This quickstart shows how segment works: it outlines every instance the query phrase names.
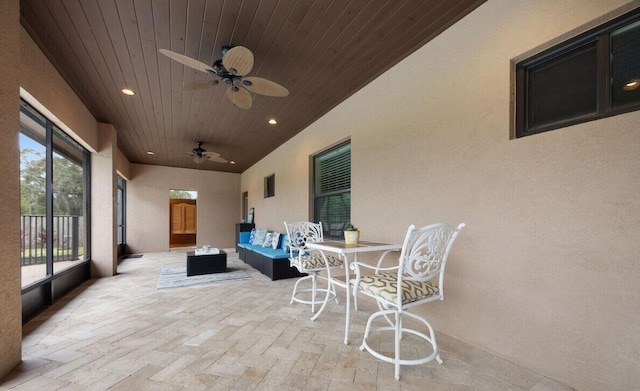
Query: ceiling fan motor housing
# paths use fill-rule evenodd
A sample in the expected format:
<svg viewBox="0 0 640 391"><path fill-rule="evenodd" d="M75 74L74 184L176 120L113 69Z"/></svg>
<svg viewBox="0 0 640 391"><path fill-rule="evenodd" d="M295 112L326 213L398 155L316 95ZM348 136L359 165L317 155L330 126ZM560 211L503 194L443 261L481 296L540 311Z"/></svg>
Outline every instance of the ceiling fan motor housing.
<svg viewBox="0 0 640 391"><path fill-rule="evenodd" d="M217 75L219 80L197 81L186 87L182 91L193 91L215 85L221 81L229 86L226 95L233 105L242 109L248 109L252 107L252 98L250 92L267 96L280 97L288 96L289 92L286 88L272 81L258 77L246 77L253 67L254 59L253 53L244 46L225 46L222 50L223 58L217 60L210 66L195 59L166 49L159 49L161 53L178 62L199 71ZM203 151L199 152L194 149L194 155L201 156Z"/></svg>
<svg viewBox="0 0 640 391"><path fill-rule="evenodd" d="M207 151L206 150L202 148L202 146L203 142L197 142L197 148L195 148L192 150L193 154L199 158L201 158L203 157L203 153Z"/></svg>

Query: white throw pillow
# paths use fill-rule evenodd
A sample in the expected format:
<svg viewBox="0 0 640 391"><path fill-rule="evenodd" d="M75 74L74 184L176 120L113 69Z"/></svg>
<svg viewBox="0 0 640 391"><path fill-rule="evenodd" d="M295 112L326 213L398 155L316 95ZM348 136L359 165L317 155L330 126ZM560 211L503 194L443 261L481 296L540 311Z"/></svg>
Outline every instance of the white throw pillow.
<svg viewBox="0 0 640 391"><path fill-rule="evenodd" d="M272 237L272 241L271 245L273 249L277 249L280 241L280 233L276 232L274 232Z"/></svg>
<svg viewBox="0 0 640 391"><path fill-rule="evenodd" d="M254 241L254 245L263 245L267 232L268 232L267 229L257 229L256 234Z"/></svg>
<svg viewBox="0 0 640 391"><path fill-rule="evenodd" d="M262 244L263 247L271 247L273 234L272 232L267 232L267 235L266 233L265 238Z"/></svg>

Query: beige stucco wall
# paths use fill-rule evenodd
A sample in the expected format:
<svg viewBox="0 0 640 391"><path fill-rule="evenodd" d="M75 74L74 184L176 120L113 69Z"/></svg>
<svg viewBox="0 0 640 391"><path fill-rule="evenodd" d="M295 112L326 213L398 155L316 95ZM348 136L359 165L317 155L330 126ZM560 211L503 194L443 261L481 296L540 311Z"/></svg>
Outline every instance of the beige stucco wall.
<svg viewBox="0 0 640 391"><path fill-rule="evenodd" d="M23 98L31 104L49 119L55 123L63 130L86 148L93 152L97 150L99 142L98 137L98 123L69 86L38 47L21 25L19 29L20 47L20 87L24 89Z"/></svg>
<svg viewBox="0 0 640 391"><path fill-rule="evenodd" d="M107 277L115 275L117 271L117 240L116 233L117 217L116 213L117 207L116 191L117 187L116 176L117 134L116 130L112 124L99 123L98 127L99 139L98 151L91 154L91 276L95 278L100 277Z"/></svg>
<svg viewBox="0 0 640 391"><path fill-rule="evenodd" d="M240 222L240 211L241 199L239 174L137 164L130 164L131 181L127 183L127 243L130 253L139 253L169 250L169 190L174 189L193 190L197 191L197 246L208 245L220 248L235 247L235 223Z"/></svg>
<svg viewBox="0 0 640 391"><path fill-rule="evenodd" d="M636 390L640 382L640 268L637 263L640 252L640 131L640 111L515 140L509 140L511 60L627 3L623 1L544 0L540 1L491 0L309 127L242 175L242 191L249 191L249 207L255 207L257 225L282 230L282 220L309 219L309 155L350 135L352 142L352 220L361 230L362 239L401 241L408 224L424 225L435 222L468 223L454 247L447 270L446 301L427 306L422 310L440 330L582 390ZM276 197L262 198L264 176L276 174Z"/></svg>
<svg viewBox="0 0 640 391"><path fill-rule="evenodd" d="M130 173L130 162L122 152L118 148L116 156L116 169L117 173L125 179L129 180L131 176Z"/></svg>
<svg viewBox="0 0 640 391"><path fill-rule="evenodd" d="M19 148L18 144L19 124L19 85L18 80L19 52L20 48L18 39L19 19L19 0L3 0L0 4L0 45L2 52L0 59L0 118L0 159L2 168L0 172L0 188L2 192L0 208L0 279L0 379L21 361L21 318L20 269L18 260L20 256L19 237L19 215L20 211L19 190Z"/></svg>

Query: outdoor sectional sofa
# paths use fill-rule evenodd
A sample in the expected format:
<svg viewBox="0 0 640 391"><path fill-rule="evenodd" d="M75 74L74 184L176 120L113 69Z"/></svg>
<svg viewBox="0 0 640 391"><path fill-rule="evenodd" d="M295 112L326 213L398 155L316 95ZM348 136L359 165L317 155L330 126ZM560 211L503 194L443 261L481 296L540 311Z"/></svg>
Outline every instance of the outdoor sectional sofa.
<svg viewBox="0 0 640 391"><path fill-rule="evenodd" d="M239 259L274 280L304 276L307 275L301 273L294 267L290 266L287 234L278 235L278 238L274 240L272 232L270 244L265 245L265 239L251 242L257 235L258 239L264 238L259 231L254 229L250 232L239 232L239 240L237 244Z"/></svg>

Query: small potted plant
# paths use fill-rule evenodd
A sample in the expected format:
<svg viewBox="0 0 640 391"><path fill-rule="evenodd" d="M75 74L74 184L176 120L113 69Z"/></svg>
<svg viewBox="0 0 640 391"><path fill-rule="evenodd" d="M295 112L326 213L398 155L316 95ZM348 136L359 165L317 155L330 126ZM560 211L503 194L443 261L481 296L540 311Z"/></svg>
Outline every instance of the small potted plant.
<svg viewBox="0 0 640 391"><path fill-rule="evenodd" d="M347 224L344 230L345 243L349 245L349 244L354 245L358 243L359 237L359 231L355 226L350 223L348 224Z"/></svg>

